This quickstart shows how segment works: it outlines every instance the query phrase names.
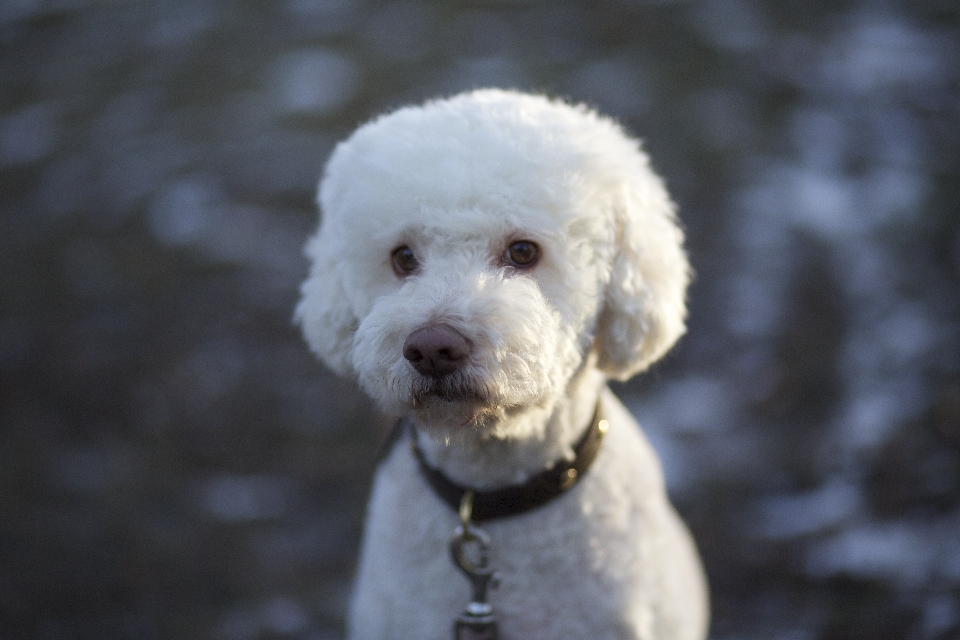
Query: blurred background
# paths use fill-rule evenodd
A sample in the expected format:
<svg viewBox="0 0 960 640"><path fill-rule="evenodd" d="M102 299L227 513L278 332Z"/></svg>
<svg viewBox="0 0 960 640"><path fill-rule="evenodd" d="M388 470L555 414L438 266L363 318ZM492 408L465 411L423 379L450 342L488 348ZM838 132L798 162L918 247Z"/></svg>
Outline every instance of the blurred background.
<svg viewBox="0 0 960 640"><path fill-rule="evenodd" d="M540 91L595 105L641 137L679 205L697 278L690 293L690 332L666 360L617 391L642 422L663 458L670 491L698 540L713 586L715 640L957 639L960 630L960 7L952 0L402 0L4 0L0 5L0 639L340 639L376 447L389 425L350 382L337 379L311 358L290 319L307 266L300 249L316 223L313 188L332 146L368 117L407 103L484 85Z"/></svg>

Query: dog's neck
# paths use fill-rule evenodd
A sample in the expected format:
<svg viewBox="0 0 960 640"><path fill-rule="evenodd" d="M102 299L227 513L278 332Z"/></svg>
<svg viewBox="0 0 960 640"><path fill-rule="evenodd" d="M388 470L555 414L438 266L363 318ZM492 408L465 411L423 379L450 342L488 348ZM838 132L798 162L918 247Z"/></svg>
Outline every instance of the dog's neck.
<svg viewBox="0 0 960 640"><path fill-rule="evenodd" d="M606 381L605 376L592 366L587 366L571 381L566 394L550 407L530 409L511 419L518 421L517 425L498 425L495 433L527 433L525 437L500 437L475 430L466 430L441 436L429 435L422 429L417 429L418 444L429 464L441 471L451 480L463 486L486 490L522 483L562 459L570 460L574 458L573 446L583 434L593 417L600 392Z"/></svg>

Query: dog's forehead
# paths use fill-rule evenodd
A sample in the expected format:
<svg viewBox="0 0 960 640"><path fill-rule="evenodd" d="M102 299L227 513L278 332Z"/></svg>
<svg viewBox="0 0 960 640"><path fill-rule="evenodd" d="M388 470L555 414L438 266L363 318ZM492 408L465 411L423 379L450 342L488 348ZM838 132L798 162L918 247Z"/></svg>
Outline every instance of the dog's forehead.
<svg viewBox="0 0 960 640"><path fill-rule="evenodd" d="M592 245L595 236L606 236L609 224L599 223L594 215L577 216L570 212L562 214L539 207L505 207L476 205L468 207L441 207L415 204L408 207L399 206L377 213L366 210L364 215L343 220L329 229L346 241L339 245L349 252L359 245L380 253L390 252L399 245L411 246L422 259L437 259L443 256L469 256L485 261L491 253L499 255L510 243L521 240L533 241L544 247L552 247L551 253L561 251L575 239L581 239Z"/></svg>
<svg viewBox="0 0 960 640"><path fill-rule="evenodd" d="M451 253L498 252L506 243L522 239L544 243L558 242L564 235L563 227L559 221L541 212L529 212L526 216L509 213L493 213L479 209L451 211L426 211L418 218L385 230L385 242L408 244L433 256Z"/></svg>
<svg viewBox="0 0 960 640"><path fill-rule="evenodd" d="M342 235L388 238L392 241L415 237L438 244L446 239L466 242L503 239L518 234L528 236L535 233L545 237L574 233L577 228L587 228L576 221L598 216L597 198L588 198L577 187L576 179L562 173L547 174L530 169L524 180L520 175L524 170L522 164L514 167L513 176L502 175L503 166L447 158L447 162L437 162L431 157L419 163L403 163L387 172L382 165L372 168L366 163L358 163L347 184L339 185L335 196L322 203L327 222Z"/></svg>
<svg viewBox="0 0 960 640"><path fill-rule="evenodd" d="M576 215L577 184L575 172L556 168L546 169L542 164L529 162L525 158L507 153L500 157L446 154L426 149L408 149L405 154L390 158L355 157L349 165L344 163L327 180L321 203L335 215L340 211L351 218L359 214L383 218L385 223L391 218L405 221L419 219L437 225L474 225L478 227L506 220L516 221L536 217L560 220Z"/></svg>

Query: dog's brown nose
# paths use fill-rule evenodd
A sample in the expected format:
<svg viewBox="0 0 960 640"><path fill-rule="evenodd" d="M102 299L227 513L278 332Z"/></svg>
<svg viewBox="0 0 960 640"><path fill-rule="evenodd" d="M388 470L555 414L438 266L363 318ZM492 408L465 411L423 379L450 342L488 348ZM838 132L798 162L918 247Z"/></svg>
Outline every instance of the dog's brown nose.
<svg viewBox="0 0 960 640"><path fill-rule="evenodd" d="M409 335L405 341L402 354L418 372L426 376L441 377L452 373L466 360L470 353L470 342L460 333L447 325L431 325L416 330Z"/></svg>

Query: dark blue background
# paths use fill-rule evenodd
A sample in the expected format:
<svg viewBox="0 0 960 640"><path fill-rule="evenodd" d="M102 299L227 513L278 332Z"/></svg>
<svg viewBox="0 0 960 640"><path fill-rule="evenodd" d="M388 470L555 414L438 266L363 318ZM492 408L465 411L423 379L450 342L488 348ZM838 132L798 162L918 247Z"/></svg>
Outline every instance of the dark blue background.
<svg viewBox="0 0 960 640"><path fill-rule="evenodd" d="M355 125L391 107L476 86L515 87L583 100L616 117L643 140L679 204L697 277L691 291L690 333L652 372L616 389L641 420L662 456L671 491L698 539L712 581L716 640L954 639L960 636L960 99L960 9L950 0L777 1L744 0L456 1L5 0L0 6L0 638L306 638L339 639L376 446L387 424L350 383L336 379L311 358L290 320L306 265L300 249L315 223L313 189L327 154Z"/></svg>

